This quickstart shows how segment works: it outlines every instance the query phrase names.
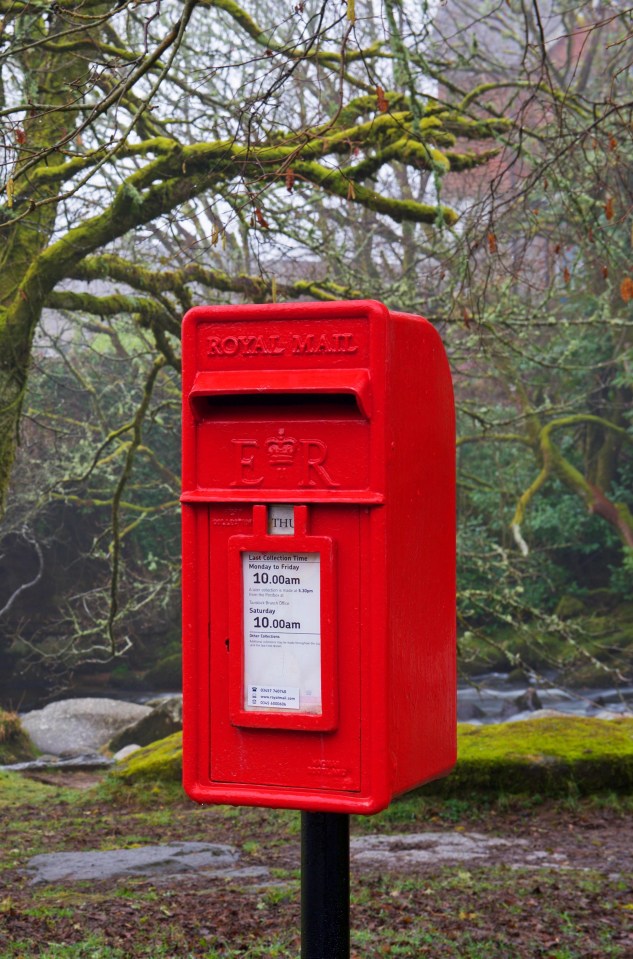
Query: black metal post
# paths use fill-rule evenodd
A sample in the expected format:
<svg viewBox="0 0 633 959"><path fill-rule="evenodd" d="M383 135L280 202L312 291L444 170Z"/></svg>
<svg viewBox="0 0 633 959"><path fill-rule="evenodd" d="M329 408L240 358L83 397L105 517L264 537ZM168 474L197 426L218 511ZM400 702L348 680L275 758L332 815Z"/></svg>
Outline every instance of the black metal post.
<svg viewBox="0 0 633 959"><path fill-rule="evenodd" d="M317 813L301 811L301 959L349 959L350 940L349 895L349 815L336 813Z"/></svg>

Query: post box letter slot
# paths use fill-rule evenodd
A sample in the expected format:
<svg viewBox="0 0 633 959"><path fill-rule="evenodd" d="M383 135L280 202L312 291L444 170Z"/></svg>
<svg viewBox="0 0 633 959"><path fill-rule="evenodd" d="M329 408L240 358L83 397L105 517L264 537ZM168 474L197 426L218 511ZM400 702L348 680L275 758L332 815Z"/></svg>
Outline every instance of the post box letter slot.
<svg viewBox="0 0 633 959"><path fill-rule="evenodd" d="M371 419L371 384L368 370L335 370L311 370L308 375L301 371L204 371L197 373L189 394L193 408L199 415L212 413L217 404L208 401L225 399L221 406L233 405L242 410L245 405L284 405L299 410L311 406L319 417L331 415L359 415L366 419Z"/></svg>
<svg viewBox="0 0 633 959"><path fill-rule="evenodd" d="M329 537L313 536L307 533L307 506L294 507L294 533L281 537L268 533L267 506L254 506L253 511L253 535L237 535L229 538L230 586L230 684L231 722L238 726L326 731L336 728L337 708L333 558L333 542Z"/></svg>

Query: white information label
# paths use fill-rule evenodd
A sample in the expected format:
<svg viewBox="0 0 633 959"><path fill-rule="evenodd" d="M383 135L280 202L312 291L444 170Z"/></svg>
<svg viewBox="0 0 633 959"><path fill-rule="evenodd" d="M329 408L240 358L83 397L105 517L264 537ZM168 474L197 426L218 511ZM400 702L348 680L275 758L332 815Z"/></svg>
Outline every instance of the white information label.
<svg viewBox="0 0 633 959"><path fill-rule="evenodd" d="M300 709L300 699L299 688L295 687L267 687L263 686L249 685L247 689L247 705L254 707L292 709Z"/></svg>
<svg viewBox="0 0 633 959"><path fill-rule="evenodd" d="M242 556L244 619L245 709L297 710L320 714L322 705L321 690L320 559L320 553L269 553L245 552Z"/></svg>

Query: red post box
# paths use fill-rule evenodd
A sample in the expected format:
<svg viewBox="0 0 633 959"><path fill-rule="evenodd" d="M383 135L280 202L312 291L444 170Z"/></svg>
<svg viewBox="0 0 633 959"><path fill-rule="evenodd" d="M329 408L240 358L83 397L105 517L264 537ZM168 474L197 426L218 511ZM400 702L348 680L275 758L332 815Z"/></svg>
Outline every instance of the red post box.
<svg viewBox="0 0 633 959"><path fill-rule="evenodd" d="M456 759L454 410L448 363L438 334L424 318L393 312L373 301L196 307L186 314L183 329L183 495L184 782L188 794L197 801L295 808L316 811L374 813L387 806L392 797L448 772Z"/></svg>

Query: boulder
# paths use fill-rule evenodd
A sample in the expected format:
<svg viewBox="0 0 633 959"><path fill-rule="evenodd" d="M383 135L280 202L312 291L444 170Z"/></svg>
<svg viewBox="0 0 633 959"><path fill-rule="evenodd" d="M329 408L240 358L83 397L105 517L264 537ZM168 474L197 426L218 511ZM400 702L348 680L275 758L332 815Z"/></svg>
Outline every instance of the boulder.
<svg viewBox="0 0 633 959"><path fill-rule="evenodd" d="M76 756L97 751L106 745L116 733L152 712L151 707L105 698L79 698L52 703L41 709L32 711L21 716L22 725L38 750L58 756L62 754Z"/></svg>
<svg viewBox="0 0 633 959"><path fill-rule="evenodd" d="M457 712L457 716L458 722L471 722L486 718L486 713L477 703L468 700L461 702L458 699Z"/></svg>
<svg viewBox="0 0 633 959"><path fill-rule="evenodd" d="M182 695L151 701L148 706L155 704L149 713L117 733L108 744L109 751L117 752L126 746L133 744L144 746L165 738L182 729Z"/></svg>
<svg viewBox="0 0 633 959"><path fill-rule="evenodd" d="M552 709L541 709L537 711L527 710L521 711L512 716L507 719L508 723L522 722L528 720L537 720L557 718L566 718L570 715L560 710Z"/></svg>
<svg viewBox="0 0 633 959"><path fill-rule="evenodd" d="M142 748L122 761L116 764L113 770L112 781L127 784L140 784L144 787L148 783L160 783L175 782L180 783L182 779L182 733L175 733L165 739Z"/></svg>
<svg viewBox="0 0 633 959"><path fill-rule="evenodd" d="M534 687L529 687L526 691L517 697L514 701L515 706L522 712L530 711L532 712L544 709L537 691Z"/></svg>
<svg viewBox="0 0 633 959"><path fill-rule="evenodd" d="M533 712L543 709L542 704L537 692L533 687L529 687L525 691L511 700L505 700L501 709L500 718L503 721L509 721L517 715L526 712Z"/></svg>
<svg viewBox="0 0 633 959"><path fill-rule="evenodd" d="M114 754L112 758L114 762L122 762L135 752L143 748L138 744L129 744L119 750Z"/></svg>

